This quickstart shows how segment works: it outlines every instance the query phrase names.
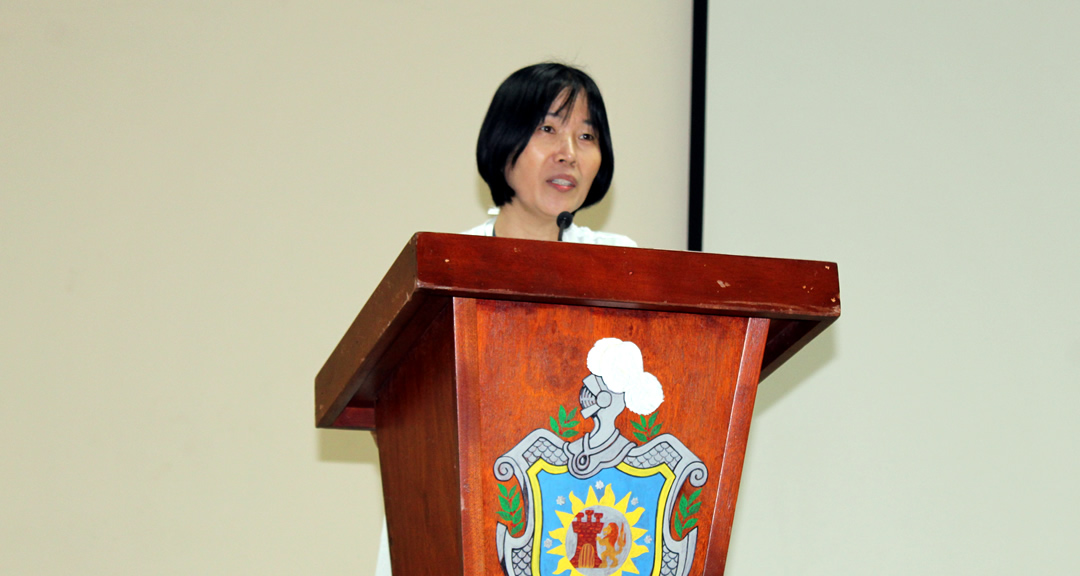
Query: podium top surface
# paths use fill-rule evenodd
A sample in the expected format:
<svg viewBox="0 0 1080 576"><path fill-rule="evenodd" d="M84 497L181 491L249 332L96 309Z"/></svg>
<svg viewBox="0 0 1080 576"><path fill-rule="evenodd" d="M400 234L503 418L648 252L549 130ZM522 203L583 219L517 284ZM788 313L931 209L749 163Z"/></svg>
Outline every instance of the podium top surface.
<svg viewBox="0 0 1080 576"><path fill-rule="evenodd" d="M392 348L409 345L400 338L412 319L436 302L461 297L702 314L769 318L771 322L760 378L764 378L841 315L837 264L826 262L712 254L419 232L408 242L316 378L316 425L349 427L339 420L347 405L362 406L374 403L380 358Z"/></svg>

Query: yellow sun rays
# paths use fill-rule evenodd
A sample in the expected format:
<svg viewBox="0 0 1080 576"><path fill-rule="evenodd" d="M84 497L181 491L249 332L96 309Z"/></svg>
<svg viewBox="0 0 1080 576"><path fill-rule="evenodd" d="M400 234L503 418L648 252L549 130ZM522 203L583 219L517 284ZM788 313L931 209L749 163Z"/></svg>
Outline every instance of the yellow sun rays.
<svg viewBox="0 0 1080 576"><path fill-rule="evenodd" d="M590 485L585 502L581 501L572 491L569 495L572 512L555 511L562 523L561 527L549 532L550 536L560 542L558 546L551 548L547 553L561 556L554 572L557 575L569 570L569 576L584 576L581 572L577 571L569 560L565 545L566 535L578 513L587 508L599 505L617 510L625 517L630 527L630 549L626 560L609 576L620 576L625 573L630 574L640 574L632 559L648 552L648 547L637 544L637 539L646 534L648 529L634 527L645 510L641 507L628 511L631 495L629 491L617 504L611 484L604 486L603 496L599 499Z"/></svg>

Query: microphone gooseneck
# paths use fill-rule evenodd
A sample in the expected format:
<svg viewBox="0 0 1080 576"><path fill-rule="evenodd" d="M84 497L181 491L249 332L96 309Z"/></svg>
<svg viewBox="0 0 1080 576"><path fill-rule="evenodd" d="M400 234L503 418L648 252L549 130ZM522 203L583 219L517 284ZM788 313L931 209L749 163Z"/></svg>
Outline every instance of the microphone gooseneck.
<svg viewBox="0 0 1080 576"><path fill-rule="evenodd" d="M571 225L574 217L573 213L566 211L562 211L557 217L557 223L559 230L558 241L562 241L564 231Z"/></svg>

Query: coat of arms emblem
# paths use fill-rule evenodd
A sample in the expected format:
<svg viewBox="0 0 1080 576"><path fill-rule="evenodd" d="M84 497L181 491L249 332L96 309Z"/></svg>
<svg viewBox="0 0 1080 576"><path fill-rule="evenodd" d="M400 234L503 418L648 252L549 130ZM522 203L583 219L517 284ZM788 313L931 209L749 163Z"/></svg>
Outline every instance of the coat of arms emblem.
<svg viewBox="0 0 1080 576"><path fill-rule="evenodd" d="M581 419L592 418L592 429L569 441L561 427L577 416L577 409L551 417L551 429L536 429L495 461L494 476L500 481L501 521L496 528L497 550L500 563L508 576L605 576L627 574L647 574L653 576L686 576L693 562L697 536L694 516L701 504L697 497L709 474L705 464L672 434L657 434L656 412L664 400L662 383L644 369L641 350L632 342L607 337L596 342L585 362L591 374L583 379L578 398ZM616 418L626 409L641 417L631 440L616 427ZM700 489L688 496L678 496L687 484Z"/></svg>

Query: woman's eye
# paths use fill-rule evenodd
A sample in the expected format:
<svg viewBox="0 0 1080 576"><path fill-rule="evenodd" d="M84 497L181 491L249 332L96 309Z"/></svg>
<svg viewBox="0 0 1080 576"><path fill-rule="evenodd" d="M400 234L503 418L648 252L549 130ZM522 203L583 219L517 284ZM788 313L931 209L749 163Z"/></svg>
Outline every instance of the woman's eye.
<svg viewBox="0 0 1080 576"><path fill-rule="evenodd" d="M553 133L554 131L554 127L550 125L541 125L539 129L540 131L549 133Z"/></svg>
<svg viewBox="0 0 1080 576"><path fill-rule="evenodd" d="M584 140L593 141L596 139L594 135L590 133L586 133L581 135L581 139Z"/></svg>

